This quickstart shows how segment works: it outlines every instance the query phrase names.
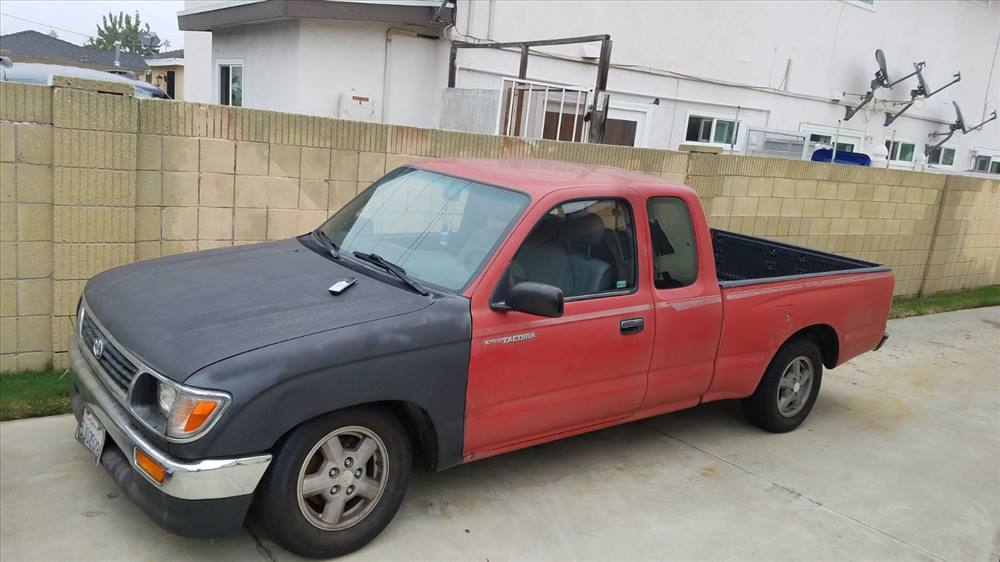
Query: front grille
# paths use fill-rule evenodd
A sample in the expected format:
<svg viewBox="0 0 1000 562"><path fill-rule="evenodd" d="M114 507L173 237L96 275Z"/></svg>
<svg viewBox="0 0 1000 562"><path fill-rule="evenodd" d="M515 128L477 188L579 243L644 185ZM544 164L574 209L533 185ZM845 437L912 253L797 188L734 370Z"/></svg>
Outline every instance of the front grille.
<svg viewBox="0 0 1000 562"><path fill-rule="evenodd" d="M103 353L96 360L104 372L107 381L123 393L127 393L130 384L136 375L137 368L111 341L101 330L88 312L84 316L81 326L81 339L89 354L93 357L94 342L100 337L104 342Z"/></svg>

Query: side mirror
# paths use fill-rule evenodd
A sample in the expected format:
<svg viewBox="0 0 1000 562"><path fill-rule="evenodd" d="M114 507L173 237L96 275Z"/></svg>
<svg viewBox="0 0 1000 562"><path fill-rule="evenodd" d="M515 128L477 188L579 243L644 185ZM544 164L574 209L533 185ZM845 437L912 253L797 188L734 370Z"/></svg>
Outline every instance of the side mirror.
<svg viewBox="0 0 1000 562"><path fill-rule="evenodd" d="M550 285L532 282L523 282L516 285L510 290L506 299L506 305L512 310L540 316L556 318L563 316L564 304L564 297L563 292L560 288Z"/></svg>

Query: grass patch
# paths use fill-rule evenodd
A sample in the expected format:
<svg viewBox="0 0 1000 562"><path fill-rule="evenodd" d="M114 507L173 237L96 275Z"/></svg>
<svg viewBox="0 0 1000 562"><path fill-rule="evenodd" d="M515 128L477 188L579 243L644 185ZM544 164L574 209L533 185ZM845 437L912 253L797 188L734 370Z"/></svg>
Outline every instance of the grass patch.
<svg viewBox="0 0 1000 562"><path fill-rule="evenodd" d="M25 371L14 373L0 374L0 421L4 421L34 417L62 414L71 412L69 393L71 383L70 374L48 368L40 371Z"/></svg>
<svg viewBox="0 0 1000 562"><path fill-rule="evenodd" d="M957 292L941 293L923 297L901 298L894 299L892 305L889 318L895 319L958 310L1000 305L1000 284L985 287Z"/></svg>

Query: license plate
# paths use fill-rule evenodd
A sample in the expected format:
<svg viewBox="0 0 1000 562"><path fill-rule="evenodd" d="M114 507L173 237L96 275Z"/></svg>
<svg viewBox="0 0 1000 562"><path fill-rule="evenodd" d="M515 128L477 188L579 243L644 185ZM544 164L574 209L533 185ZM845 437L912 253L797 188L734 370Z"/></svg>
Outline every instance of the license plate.
<svg viewBox="0 0 1000 562"><path fill-rule="evenodd" d="M75 438L95 456L95 462L99 463L106 436L106 431L99 419L85 406L81 420L75 432Z"/></svg>

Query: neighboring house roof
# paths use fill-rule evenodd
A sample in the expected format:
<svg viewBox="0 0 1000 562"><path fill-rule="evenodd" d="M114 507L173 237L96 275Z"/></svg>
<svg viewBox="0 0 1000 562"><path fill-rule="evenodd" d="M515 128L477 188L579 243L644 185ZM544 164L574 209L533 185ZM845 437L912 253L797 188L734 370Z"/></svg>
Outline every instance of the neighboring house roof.
<svg viewBox="0 0 1000 562"><path fill-rule="evenodd" d="M177 50L167 51L155 55L147 56L145 60L150 67L183 66L184 64L184 49L179 49Z"/></svg>
<svg viewBox="0 0 1000 562"><path fill-rule="evenodd" d="M76 45L33 30L28 30L0 36L0 51L15 60L35 62L51 62L60 64L96 68L114 68L144 71L148 70L149 66L141 55L121 51L119 56L120 66L115 67L115 52Z"/></svg>
<svg viewBox="0 0 1000 562"><path fill-rule="evenodd" d="M167 51L144 57L148 61L153 59L176 58L184 58L184 49L176 49L178 50Z"/></svg>

